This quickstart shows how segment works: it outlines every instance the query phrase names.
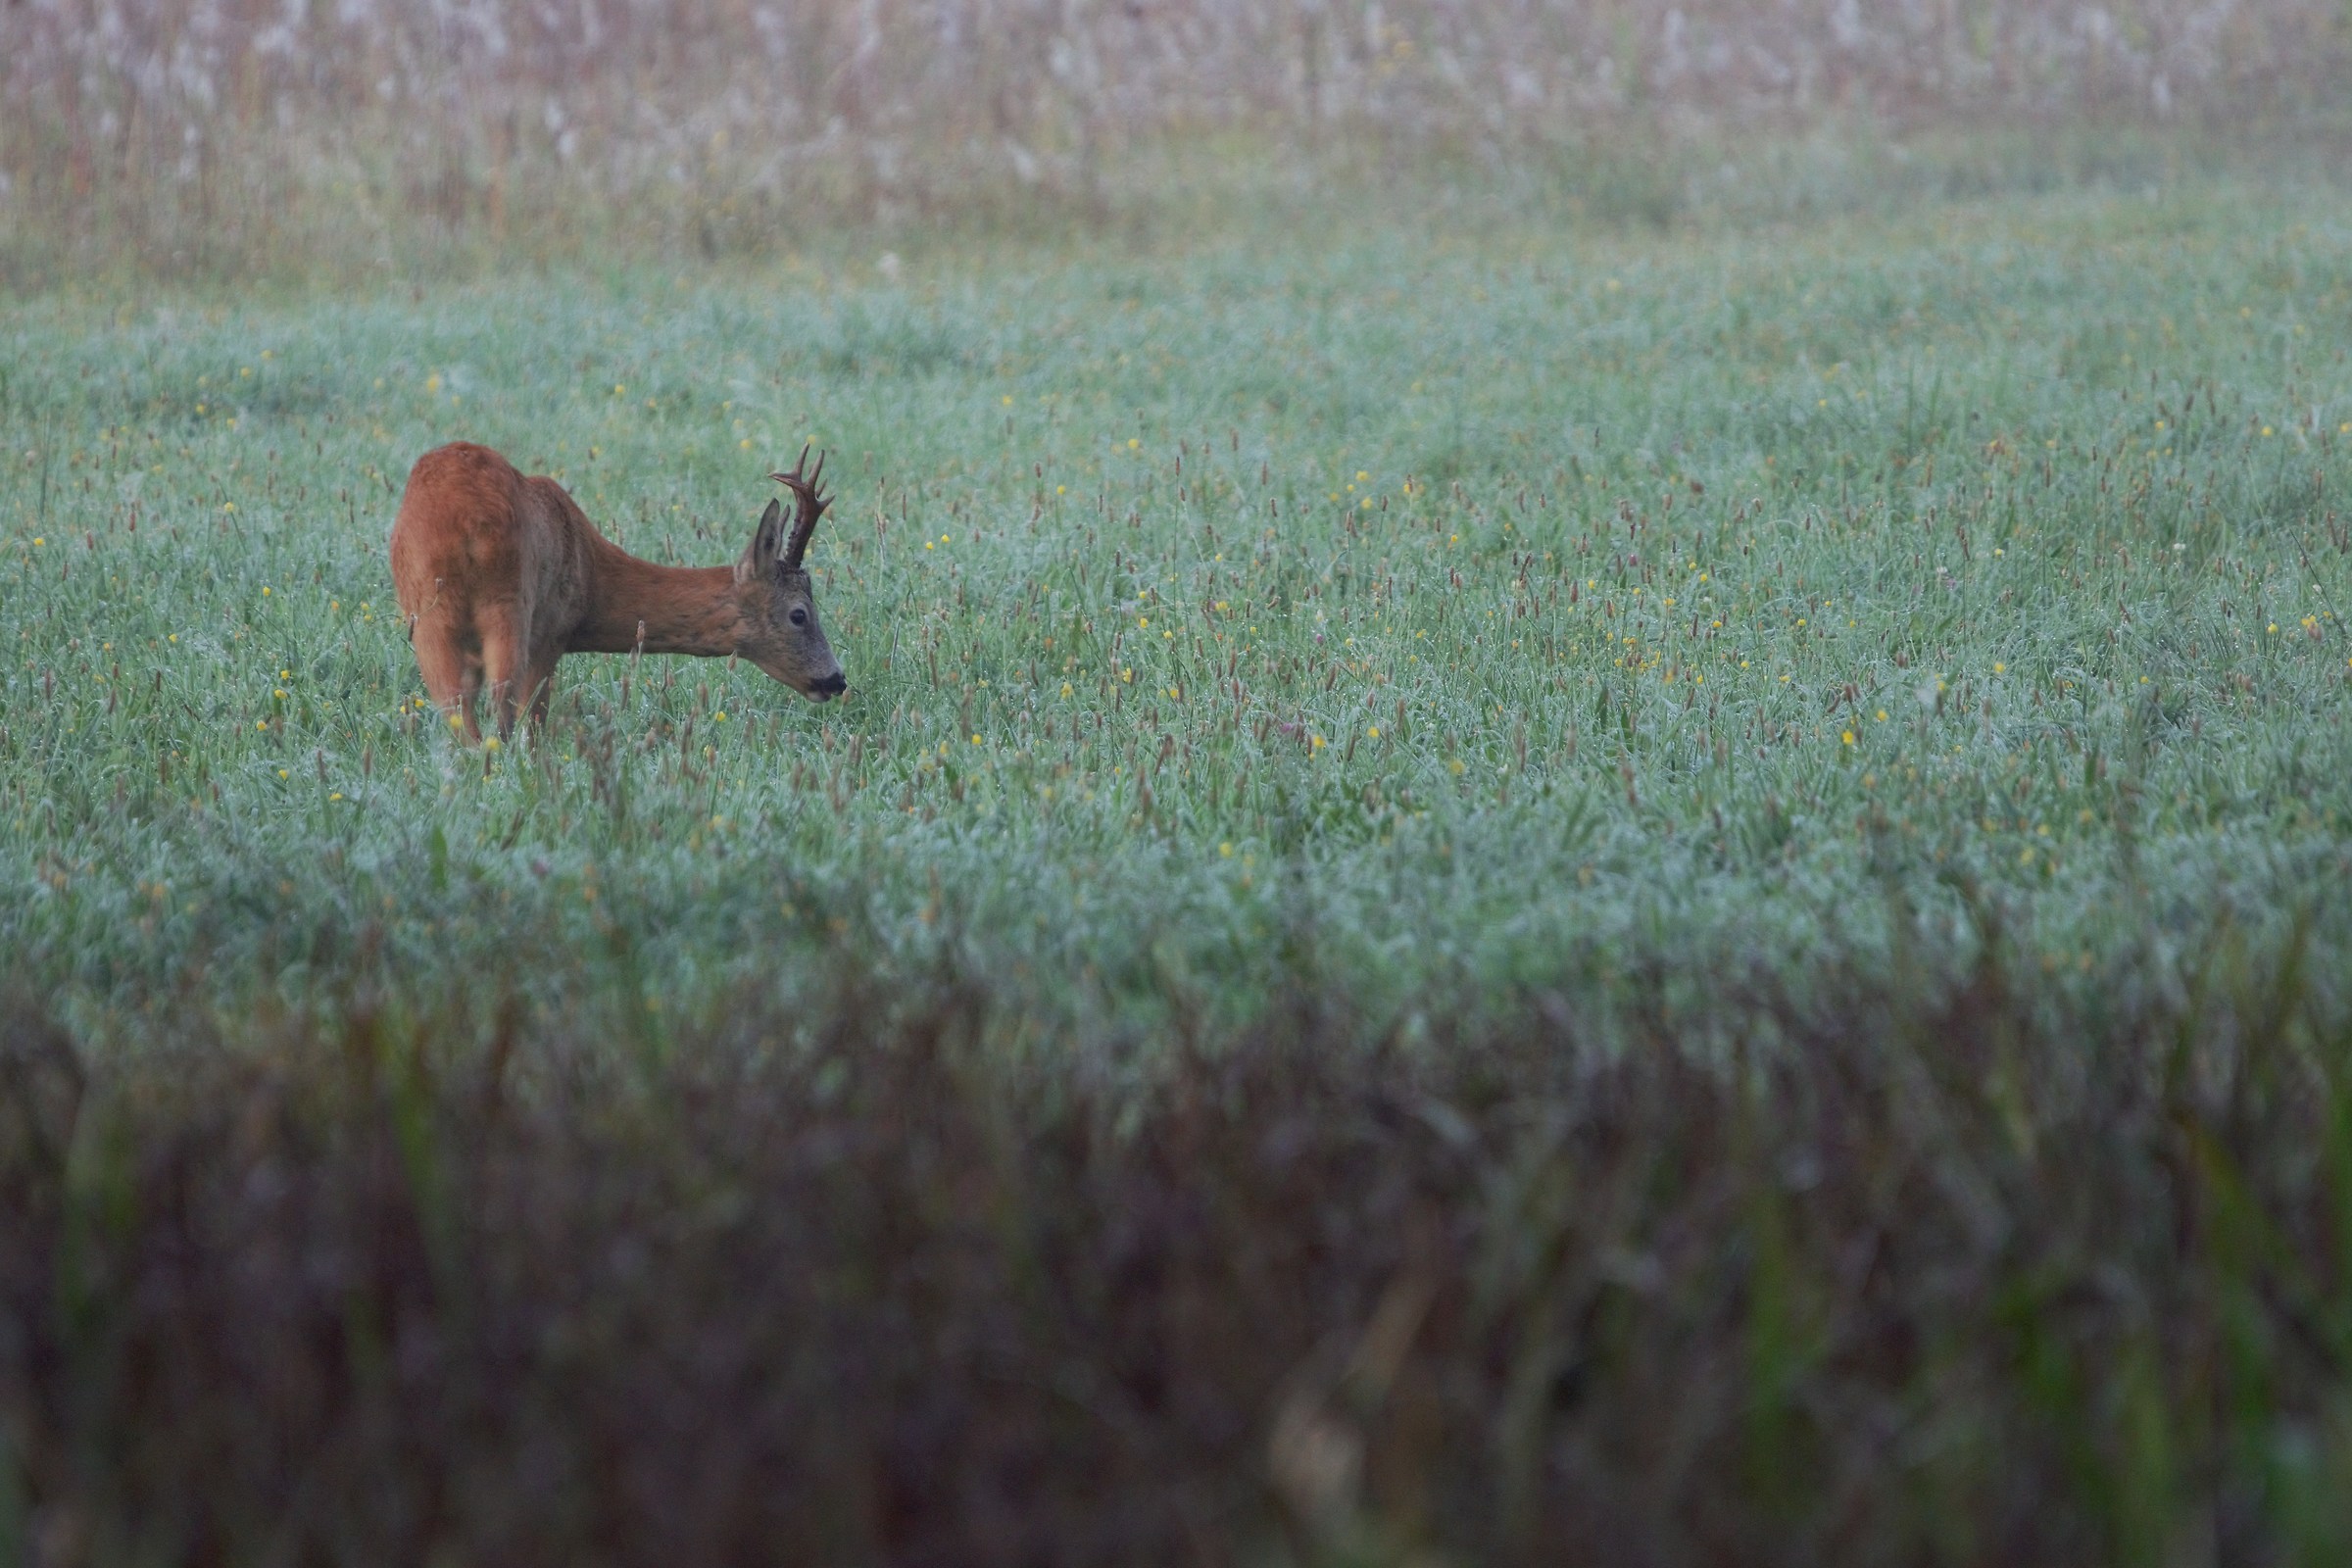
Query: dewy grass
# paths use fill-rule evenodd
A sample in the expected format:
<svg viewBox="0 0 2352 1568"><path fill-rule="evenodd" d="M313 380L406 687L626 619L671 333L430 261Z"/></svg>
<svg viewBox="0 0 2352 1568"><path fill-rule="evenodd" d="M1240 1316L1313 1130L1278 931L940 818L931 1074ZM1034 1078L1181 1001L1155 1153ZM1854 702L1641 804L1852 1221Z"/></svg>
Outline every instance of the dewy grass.
<svg viewBox="0 0 2352 1568"><path fill-rule="evenodd" d="M1937 259L1894 236L1874 263L1735 246L1702 258L1526 248L1514 255L1211 259L1199 285L1143 267L903 289L805 277L683 294L649 278L612 292L83 331L70 317L19 331L13 679L10 847L46 894L15 909L23 944L99 987L236 944L332 943L372 925L432 952L439 920L630 922L691 963L818 906L918 947L943 913L1102 970L1170 947L1193 962L1304 896L1366 945L1504 960L1647 908L1820 920L1874 872L1972 871L2096 939L2133 832L2158 837L2155 873L2252 884L2257 908L2297 885L2296 846L2328 860L2342 807L2332 542L2321 530L2336 405L2285 401L2340 339L2341 280L2258 281L2278 260L2188 214L2094 276L2045 260L2030 232ZM841 533L819 551L859 699L839 716L791 709L740 671L573 661L550 744L518 759L453 754L421 726L379 559L383 518L414 453L462 433L555 470L629 545L674 561L730 555L772 453L813 436L848 460ZM2075 209L2025 219L2088 236L2127 215ZM2263 347L2270 390L2202 372ZM148 906L91 945L76 925L124 899ZM269 915L222 919L242 888Z"/></svg>
<svg viewBox="0 0 2352 1568"><path fill-rule="evenodd" d="M2301 921L2317 956L2342 955L2349 812L2346 478L2351 207L2324 188L2284 205L2210 187L2163 199L2071 196L1677 240L1530 227L1457 240L1374 227L1170 257L960 270L948 263L534 280L313 306L25 303L9 318L0 400L0 945L11 972L96 1026L171 996L326 1004L359 974L412 996L509 986L536 1000L690 1013L744 983L813 985L840 944L907 972L985 971L1048 1020L1150 1015L1177 996L1237 1018L1304 969L1403 1019L1432 992L1601 980L1643 956L1800 969L1817 948L1966 947L1970 906L1996 909L2038 972L2072 978ZM727 561L803 441L832 450L842 502L811 559L853 697L819 710L724 662L567 659L547 731L502 751L456 747L421 697L385 570L384 536L409 463L459 436L554 474L628 549L667 563Z"/></svg>

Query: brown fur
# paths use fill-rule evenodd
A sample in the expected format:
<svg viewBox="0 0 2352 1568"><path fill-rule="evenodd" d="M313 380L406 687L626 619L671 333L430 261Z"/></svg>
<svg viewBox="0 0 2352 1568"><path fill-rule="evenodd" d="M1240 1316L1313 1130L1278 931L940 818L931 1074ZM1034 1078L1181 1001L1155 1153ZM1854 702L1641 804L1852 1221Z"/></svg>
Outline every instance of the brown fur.
<svg viewBox="0 0 2352 1568"><path fill-rule="evenodd" d="M479 739L474 699L486 688L502 737L527 704L535 727L545 721L557 662L564 653L643 651L711 657L739 655L804 695L822 702L846 688L842 673L818 623L807 574L789 544L778 507L771 503L744 556L732 566L670 568L633 558L604 537L561 485L545 475L525 477L496 451L458 442L424 454L412 469L388 545L396 591L428 693L443 711L459 717L469 739ZM779 476L798 496L803 525L792 533L802 543L825 502L797 471Z"/></svg>

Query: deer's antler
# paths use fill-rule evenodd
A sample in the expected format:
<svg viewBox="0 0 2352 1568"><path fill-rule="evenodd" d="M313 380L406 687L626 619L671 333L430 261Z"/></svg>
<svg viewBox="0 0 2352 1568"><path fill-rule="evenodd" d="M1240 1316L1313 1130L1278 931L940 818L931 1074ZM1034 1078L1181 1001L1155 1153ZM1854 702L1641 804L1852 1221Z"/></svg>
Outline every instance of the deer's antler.
<svg viewBox="0 0 2352 1568"><path fill-rule="evenodd" d="M805 550L818 520L833 499L822 493L821 476L825 459L824 454L818 455L814 470L806 472L809 449L806 444L800 461L790 472L772 472L770 478L786 486L796 497L796 514L780 559L782 568L788 571L801 569Z"/></svg>

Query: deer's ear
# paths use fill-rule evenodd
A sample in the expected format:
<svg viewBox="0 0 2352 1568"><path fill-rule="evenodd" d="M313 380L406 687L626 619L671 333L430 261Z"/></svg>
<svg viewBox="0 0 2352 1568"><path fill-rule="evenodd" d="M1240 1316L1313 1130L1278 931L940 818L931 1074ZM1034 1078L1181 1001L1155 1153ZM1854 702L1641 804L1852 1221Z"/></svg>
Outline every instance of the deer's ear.
<svg viewBox="0 0 2352 1568"><path fill-rule="evenodd" d="M779 502L771 499L762 514L753 539L736 564L735 575L738 582L748 581L776 560L784 542L784 531Z"/></svg>

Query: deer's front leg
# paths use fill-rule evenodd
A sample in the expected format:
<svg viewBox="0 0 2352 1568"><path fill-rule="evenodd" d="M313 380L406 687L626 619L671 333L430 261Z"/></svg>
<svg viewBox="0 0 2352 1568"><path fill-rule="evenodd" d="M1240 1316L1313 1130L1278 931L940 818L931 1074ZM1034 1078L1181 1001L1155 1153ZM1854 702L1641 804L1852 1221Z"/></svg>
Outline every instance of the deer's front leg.
<svg viewBox="0 0 2352 1568"><path fill-rule="evenodd" d="M551 650L536 658L526 669L519 681L518 705L527 702L533 735L545 728L550 707L560 651Z"/></svg>

